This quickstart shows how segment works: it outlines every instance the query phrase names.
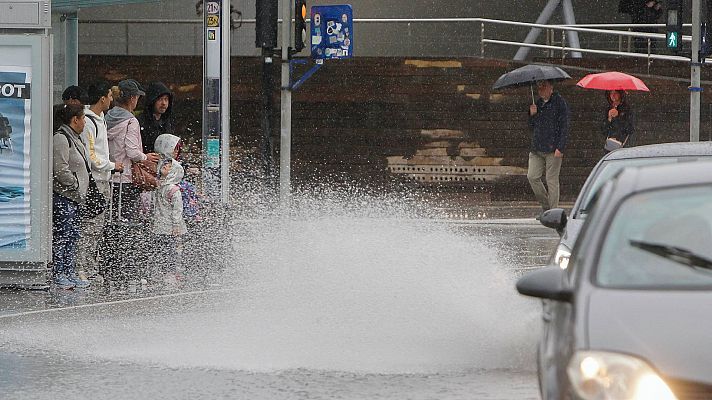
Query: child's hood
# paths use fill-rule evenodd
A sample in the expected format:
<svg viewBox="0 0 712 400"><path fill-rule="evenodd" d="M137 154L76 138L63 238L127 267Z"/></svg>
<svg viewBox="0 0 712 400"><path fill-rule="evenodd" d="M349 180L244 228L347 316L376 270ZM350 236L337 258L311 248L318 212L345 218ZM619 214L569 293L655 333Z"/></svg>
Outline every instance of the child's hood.
<svg viewBox="0 0 712 400"><path fill-rule="evenodd" d="M160 134L156 139L154 144L154 148L157 153L163 158L173 158L173 153L177 145L180 141L180 138L178 136L170 134Z"/></svg>

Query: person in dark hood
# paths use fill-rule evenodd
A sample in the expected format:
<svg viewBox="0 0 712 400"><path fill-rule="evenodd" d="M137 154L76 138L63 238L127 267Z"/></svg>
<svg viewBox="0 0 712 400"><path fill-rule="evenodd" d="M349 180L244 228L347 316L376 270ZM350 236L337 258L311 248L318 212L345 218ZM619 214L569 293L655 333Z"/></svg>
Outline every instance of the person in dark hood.
<svg viewBox="0 0 712 400"><path fill-rule="evenodd" d="M608 107L605 114L605 118L601 126L601 133L607 137L615 139L621 143L621 147L629 147L633 145L634 125L634 116L630 106L626 99L626 95L625 91L619 90L605 91Z"/></svg>
<svg viewBox="0 0 712 400"><path fill-rule="evenodd" d="M172 116L173 94L162 82L152 82L147 86L145 101L145 107L143 112L138 118L141 129L141 134L144 153L150 153L154 152L154 145L156 138L162 134L174 134L174 124Z"/></svg>

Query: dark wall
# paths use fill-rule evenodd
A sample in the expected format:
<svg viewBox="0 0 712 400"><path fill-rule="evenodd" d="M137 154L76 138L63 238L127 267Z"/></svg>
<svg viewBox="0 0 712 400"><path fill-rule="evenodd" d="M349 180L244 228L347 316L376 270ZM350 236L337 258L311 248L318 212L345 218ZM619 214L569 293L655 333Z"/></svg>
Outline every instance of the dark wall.
<svg viewBox="0 0 712 400"><path fill-rule="evenodd" d="M346 182L375 187L388 187L395 181L430 191L481 192L497 199L532 199L526 177L529 140L526 111L531 100L528 88L493 93L490 87L499 75L518 66L510 63L473 58L443 59L361 58L326 65L293 94L292 126L293 146L293 175L298 185L317 181ZM558 85L558 89L571 105L571 133L561 175L563 198L572 200L592 167L602 154L603 138L598 131L606 106L602 92L579 89L575 84L593 66L632 72L642 77L651 89L651 93L632 93L630 97L637 117L637 144L689 140L689 93L684 78L690 74L686 66L659 64L652 66L619 60L568 60L567 69L574 79ZM81 56L80 61L80 78L82 85L97 76L114 82L130 77L141 81L162 80L176 93L176 116L181 135L194 141L200 138L202 60L197 57L131 57ZM233 150L240 155L236 161L244 169L256 168L261 134L259 96L260 80L258 59L234 57L232 64L231 121ZM704 94L702 139L710 139L710 102ZM276 86L274 96L276 111L272 136L275 148L279 149L279 94ZM659 76L680 77L677 81ZM275 67L274 76L278 82L278 72Z"/></svg>

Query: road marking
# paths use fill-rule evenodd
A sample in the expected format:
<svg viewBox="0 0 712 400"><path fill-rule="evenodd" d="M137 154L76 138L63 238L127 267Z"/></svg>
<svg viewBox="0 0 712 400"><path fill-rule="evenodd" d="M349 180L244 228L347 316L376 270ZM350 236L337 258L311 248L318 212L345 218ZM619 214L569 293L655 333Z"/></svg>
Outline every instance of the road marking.
<svg viewBox="0 0 712 400"><path fill-rule="evenodd" d="M30 311L4 315L0 315L0 319L3 319L31 315L40 314L77 309L96 307L110 305L123 304L149 300L154 300L163 298L180 297L198 294L213 293L222 293L235 291L239 288L232 288L230 289L221 289L205 290L186 292L174 293L129 299L103 302L64 307Z"/></svg>

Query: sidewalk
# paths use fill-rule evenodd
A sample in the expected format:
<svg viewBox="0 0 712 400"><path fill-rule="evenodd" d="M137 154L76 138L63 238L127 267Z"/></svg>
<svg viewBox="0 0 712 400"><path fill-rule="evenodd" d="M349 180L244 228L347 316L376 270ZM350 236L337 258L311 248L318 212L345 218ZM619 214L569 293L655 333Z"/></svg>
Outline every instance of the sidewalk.
<svg viewBox="0 0 712 400"><path fill-rule="evenodd" d="M538 202L532 201L492 201L462 198L458 196L449 197L433 198L425 200L431 205L434 210L441 210L446 218L471 219L487 218L488 219L510 219L533 218L539 215L542 211L541 207ZM558 208L564 208L568 212L573 206L573 202L561 202Z"/></svg>

